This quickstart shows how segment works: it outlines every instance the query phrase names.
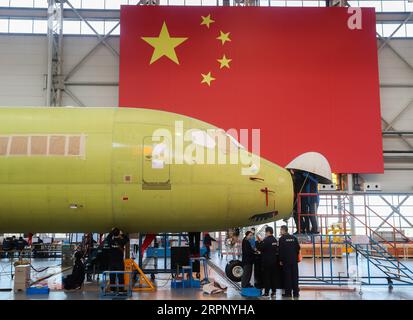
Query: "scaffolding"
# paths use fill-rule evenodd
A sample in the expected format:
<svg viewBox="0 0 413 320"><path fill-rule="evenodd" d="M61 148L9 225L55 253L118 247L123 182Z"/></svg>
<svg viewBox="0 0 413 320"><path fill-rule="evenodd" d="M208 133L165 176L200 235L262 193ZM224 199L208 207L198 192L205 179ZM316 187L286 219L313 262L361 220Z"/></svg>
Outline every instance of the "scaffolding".
<svg viewBox="0 0 413 320"><path fill-rule="evenodd" d="M401 262L401 258L406 259L413 257L413 242L411 238L413 231L413 194L407 193L392 194L380 193L356 193L334 192L332 193L302 193L297 195L297 210L299 225L302 218L307 219L312 216L316 217L319 226L320 234L296 234L304 252L303 256L313 258L313 266L312 271L300 276L300 283L305 284L316 284L347 285L359 283L365 285L381 285L385 284L392 288L395 285L413 285L413 274L411 267ZM301 213L302 197L315 197L320 196L318 212ZM295 228L291 224L289 228ZM300 231L301 226L297 226Z"/></svg>

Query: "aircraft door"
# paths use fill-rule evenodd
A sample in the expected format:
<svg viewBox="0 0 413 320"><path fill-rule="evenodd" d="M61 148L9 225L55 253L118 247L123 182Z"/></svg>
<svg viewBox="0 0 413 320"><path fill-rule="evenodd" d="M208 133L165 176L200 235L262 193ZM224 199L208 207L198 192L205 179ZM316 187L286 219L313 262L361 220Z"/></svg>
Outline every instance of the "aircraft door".
<svg viewBox="0 0 413 320"><path fill-rule="evenodd" d="M143 190L171 190L170 175L170 164L169 160L170 143L166 137L163 137L160 142L152 136L148 136L143 138L143 148L142 171L143 169L142 178L142 184Z"/></svg>

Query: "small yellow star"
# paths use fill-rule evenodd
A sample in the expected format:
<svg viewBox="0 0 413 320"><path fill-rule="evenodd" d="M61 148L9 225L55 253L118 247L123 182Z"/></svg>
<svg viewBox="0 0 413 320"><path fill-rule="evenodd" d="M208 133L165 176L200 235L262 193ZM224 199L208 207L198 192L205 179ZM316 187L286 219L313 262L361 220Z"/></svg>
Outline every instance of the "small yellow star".
<svg viewBox="0 0 413 320"><path fill-rule="evenodd" d="M217 60L220 64L220 69L224 68L222 67L230 68L229 64L232 60L233 59L228 59L225 55L225 53L221 59L217 59Z"/></svg>
<svg viewBox="0 0 413 320"><path fill-rule="evenodd" d="M202 83L200 84L205 83L209 86L210 86L212 81L216 79L213 77L212 76L210 71L208 74L201 74L201 75L203 78L201 82Z"/></svg>
<svg viewBox="0 0 413 320"><path fill-rule="evenodd" d="M207 28L209 28L210 24L214 23L215 21L212 19L210 13L207 17L201 16L202 20L201 24L199 25L206 25Z"/></svg>
<svg viewBox="0 0 413 320"><path fill-rule="evenodd" d="M229 37L230 32L226 33L225 33L221 31L220 32L220 36L215 39L217 39L222 41L222 45L226 44L225 43L225 42L230 41L232 40Z"/></svg>

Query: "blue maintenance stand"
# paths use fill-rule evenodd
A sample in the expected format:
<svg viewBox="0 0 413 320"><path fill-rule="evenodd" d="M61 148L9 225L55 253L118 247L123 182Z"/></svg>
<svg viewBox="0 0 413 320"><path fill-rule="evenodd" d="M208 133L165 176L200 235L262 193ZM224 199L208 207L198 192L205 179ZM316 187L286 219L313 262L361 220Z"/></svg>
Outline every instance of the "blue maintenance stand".
<svg viewBox="0 0 413 320"><path fill-rule="evenodd" d="M192 266L192 262L190 266L185 266L181 267L181 279L172 279L171 284L171 288L200 288L200 280L198 280L194 279L192 275L193 271ZM187 275L187 279L185 279L185 275Z"/></svg>
<svg viewBox="0 0 413 320"><path fill-rule="evenodd" d="M185 266L181 267L181 279L172 279L171 284L171 288L175 289L180 288L201 288L201 284L209 283L208 274L208 263L206 257L193 257L189 259L189 266ZM200 265L202 264L204 272L204 280L201 281L197 279L194 279L192 275L193 271L192 266L195 261L199 261ZM187 279L184 279L186 275Z"/></svg>
<svg viewBox="0 0 413 320"><path fill-rule="evenodd" d="M171 251L170 247L165 248L161 247L156 248L154 247L148 247L146 250L146 257L149 258L170 258L171 256Z"/></svg>
<svg viewBox="0 0 413 320"><path fill-rule="evenodd" d="M40 287L28 287L26 290L26 294L28 295L45 294L49 294L50 291L48 287L47 286L44 286Z"/></svg>
<svg viewBox="0 0 413 320"><path fill-rule="evenodd" d="M131 285L132 281L128 281L128 284L125 285L125 275L129 275L129 280L133 276L133 272L123 271L104 271L102 274L102 280L100 286L100 297L103 298L113 298L111 299L127 298L132 296L132 289ZM110 277L111 275L115 276L115 284L110 284ZM124 283L122 284L119 283L119 275L123 275L124 279ZM122 292L123 289L126 292ZM112 288L114 290L109 290Z"/></svg>
<svg viewBox="0 0 413 320"><path fill-rule="evenodd" d="M190 258L190 260L191 266L195 261L199 261L201 268L201 263L202 263L204 274L204 279L202 280L202 284L209 283L208 272L208 267L207 260L205 257L201 256L202 257L194 257Z"/></svg>
<svg viewBox="0 0 413 320"><path fill-rule="evenodd" d="M261 295L261 290L254 287L250 287L248 288L242 288L241 291L241 295L245 297L260 297Z"/></svg>
<svg viewBox="0 0 413 320"><path fill-rule="evenodd" d="M204 257L191 257L190 260L190 265L181 267L181 279L172 279L171 284L171 288L201 288L201 281L193 278L192 273L193 275L193 262L198 261L203 264L204 275L204 279L202 282L203 284L209 282L208 275L208 270L207 259ZM187 274L187 279L184 278Z"/></svg>

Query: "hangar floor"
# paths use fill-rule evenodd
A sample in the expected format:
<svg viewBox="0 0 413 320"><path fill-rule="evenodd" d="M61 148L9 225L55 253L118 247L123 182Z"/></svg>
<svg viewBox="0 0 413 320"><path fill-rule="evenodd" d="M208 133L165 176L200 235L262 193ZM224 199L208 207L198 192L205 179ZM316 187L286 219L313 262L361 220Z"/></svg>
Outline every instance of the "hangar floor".
<svg viewBox="0 0 413 320"><path fill-rule="evenodd" d="M62 272L59 259L33 259L32 263L35 269L42 271L46 266L50 267L42 272L32 272L32 279L39 279L51 275L50 277L40 283L44 284L47 283L51 291L48 295L42 295L28 296L23 293L15 293L11 290L6 290L14 287L10 275L10 263L9 259L0 259L0 300L23 300L30 299L37 300L41 299L58 300L92 300L99 299L99 291L96 282L86 283L83 290L70 291L68 292L61 289L61 283L62 275L68 272ZM331 290L333 287L326 287L327 291L314 286L308 287L302 285L300 300L413 300L413 286L397 286L391 291L385 286L362 286L362 295L360 295L358 287L342 290ZM190 299L195 300L216 299L231 300L246 299L240 295L239 291L211 268L209 268L209 277L217 280L228 287L227 293L210 296L205 294L199 289L171 289L169 275L165 274L159 275L156 280L157 290L154 292L135 292L130 299L146 300L155 299L175 300ZM300 274L311 274L314 266L312 259L304 259L300 266ZM227 260L213 256L212 261L220 267L225 266ZM337 259L333 262L335 267L338 270L343 267L343 263L342 259ZM276 300L282 299L280 290L277 294ZM409 261L405 263L413 268L413 261ZM258 299L269 300L267 298L262 297Z"/></svg>

